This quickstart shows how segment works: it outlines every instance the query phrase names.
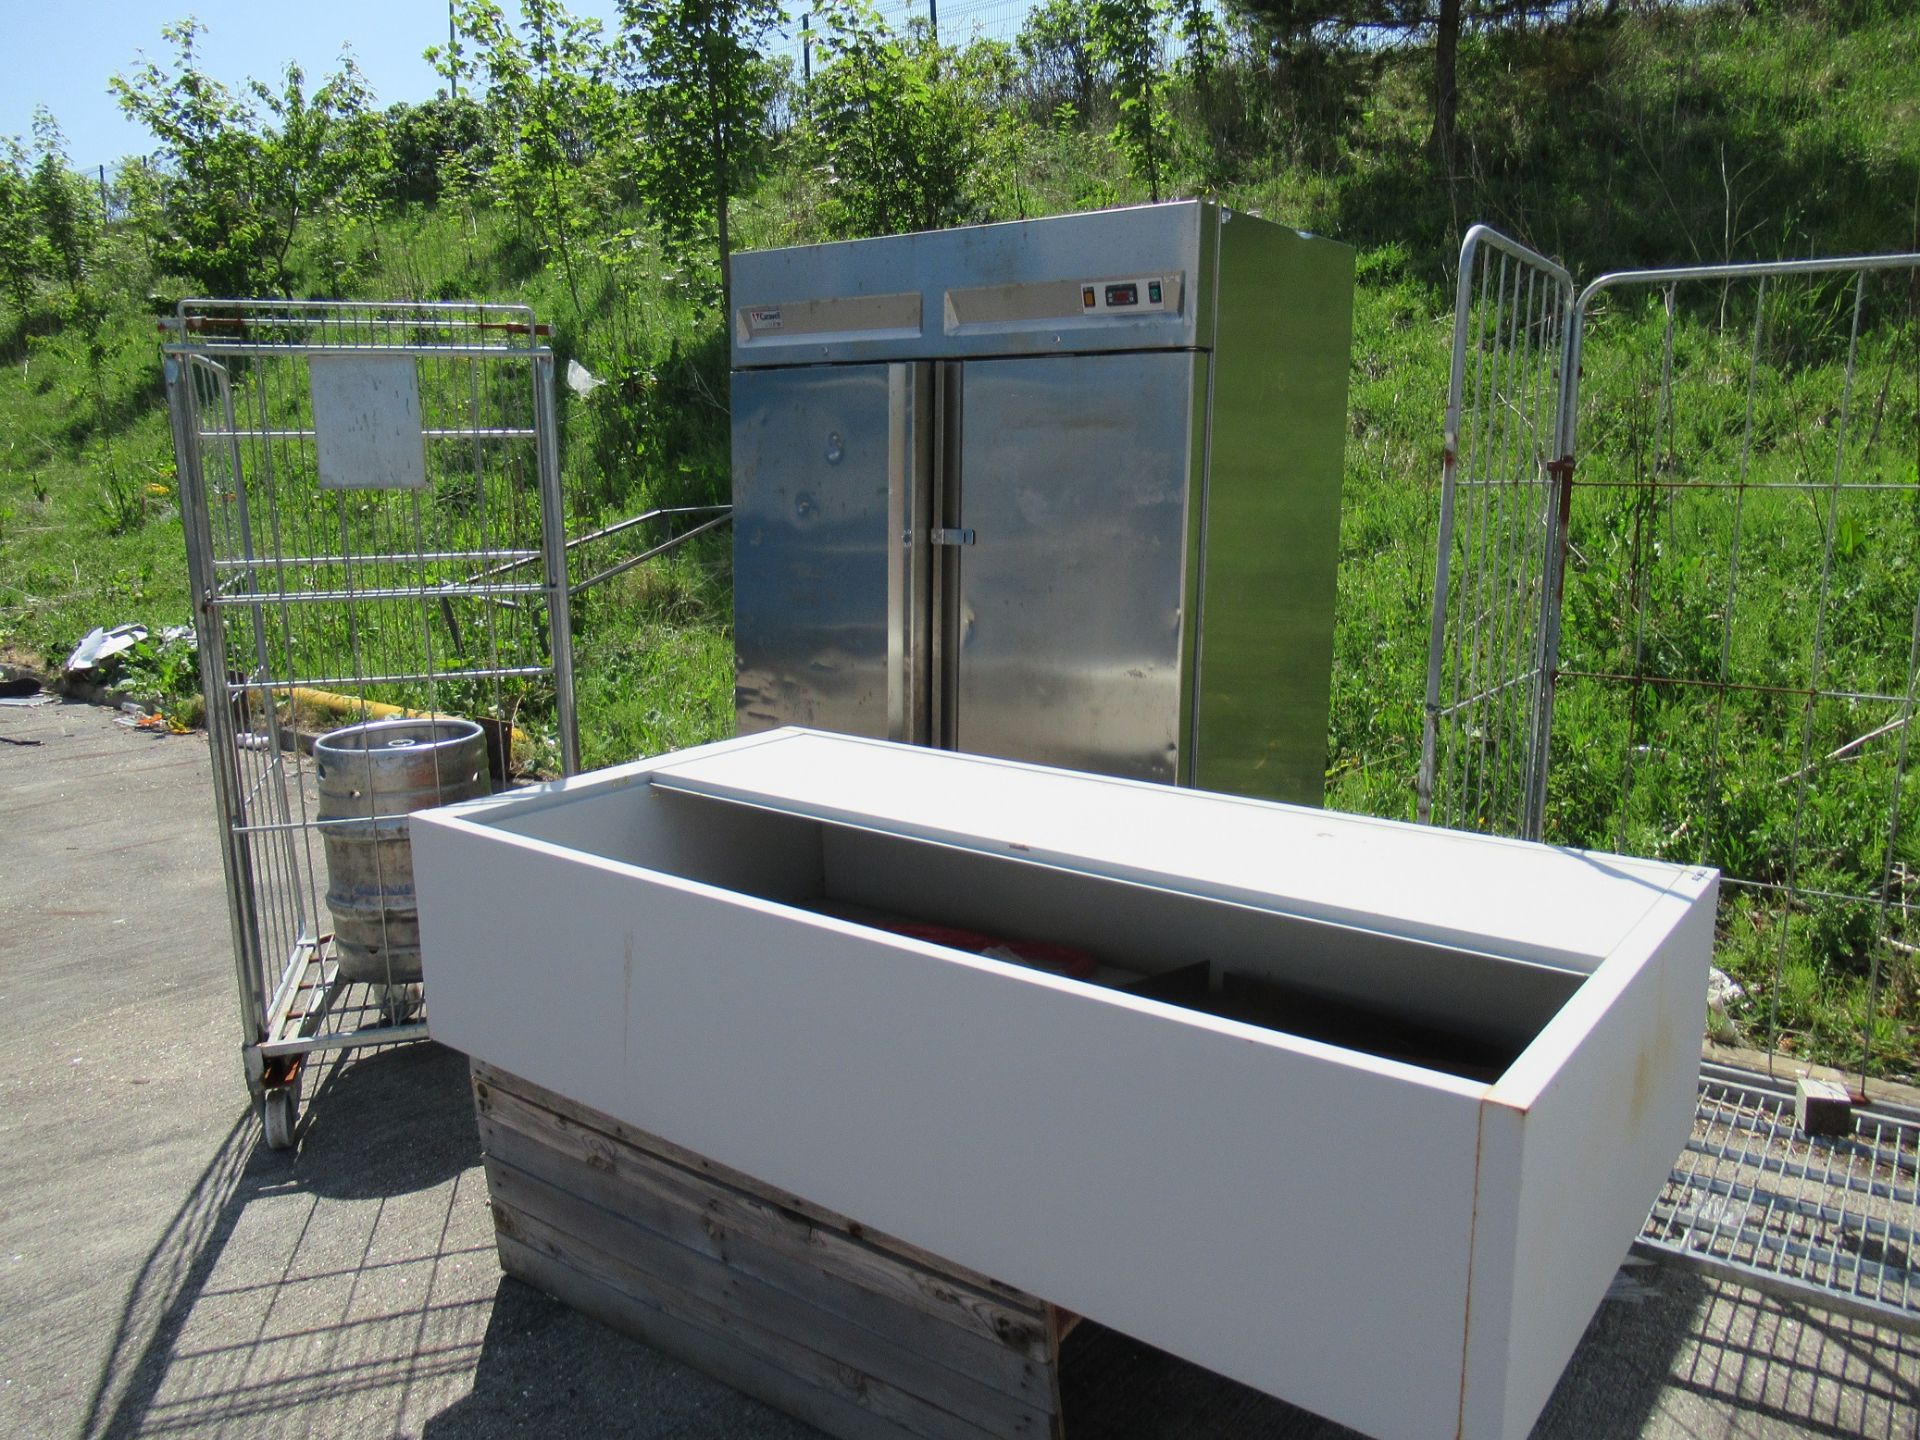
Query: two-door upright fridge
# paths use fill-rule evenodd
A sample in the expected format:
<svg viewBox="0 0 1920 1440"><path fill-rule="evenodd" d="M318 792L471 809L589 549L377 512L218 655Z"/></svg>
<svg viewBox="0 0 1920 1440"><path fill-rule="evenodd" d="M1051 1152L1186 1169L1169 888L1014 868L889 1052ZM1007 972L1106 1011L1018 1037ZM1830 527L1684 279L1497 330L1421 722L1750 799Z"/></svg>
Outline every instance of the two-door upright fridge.
<svg viewBox="0 0 1920 1440"><path fill-rule="evenodd" d="M1352 306L1351 249L1197 200L734 256L731 325L737 725L743 734L792 723L1180 785L1318 804L1323 792Z"/></svg>

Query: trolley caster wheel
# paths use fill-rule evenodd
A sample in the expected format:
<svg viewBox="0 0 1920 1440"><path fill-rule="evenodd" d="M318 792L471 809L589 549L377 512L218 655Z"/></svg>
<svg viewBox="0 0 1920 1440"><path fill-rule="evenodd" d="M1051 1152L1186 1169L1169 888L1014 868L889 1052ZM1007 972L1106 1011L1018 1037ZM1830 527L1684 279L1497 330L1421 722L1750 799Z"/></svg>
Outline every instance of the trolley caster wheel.
<svg viewBox="0 0 1920 1440"><path fill-rule="evenodd" d="M270 1149L289 1150L294 1145L294 1133L298 1110L297 1092L293 1086L279 1086L267 1090L262 1097L262 1121L265 1140Z"/></svg>
<svg viewBox="0 0 1920 1440"><path fill-rule="evenodd" d="M381 1024L385 1026L397 1026L405 1024L417 1017L422 1006L422 987L418 984L401 983L382 987L379 1009Z"/></svg>

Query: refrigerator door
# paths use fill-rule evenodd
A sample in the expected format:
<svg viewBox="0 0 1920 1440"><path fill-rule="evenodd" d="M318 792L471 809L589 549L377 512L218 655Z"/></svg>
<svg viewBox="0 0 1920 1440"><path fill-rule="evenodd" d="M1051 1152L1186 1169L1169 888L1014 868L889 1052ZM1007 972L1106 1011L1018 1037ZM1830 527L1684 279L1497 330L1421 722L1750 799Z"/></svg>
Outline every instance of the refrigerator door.
<svg viewBox="0 0 1920 1440"><path fill-rule="evenodd" d="M923 646L913 643L926 608L914 591L925 584L924 567L901 540L912 528L927 484L926 366L877 364L736 372L732 379L737 729L742 735L792 723L877 738L916 739L915 681L924 666Z"/></svg>
<svg viewBox="0 0 1920 1440"><path fill-rule="evenodd" d="M957 569L956 602L942 638L954 701L947 746L975 753L1157 781L1177 781L1190 509L1197 376L1204 376L1204 358L1185 351L968 361L961 374L959 476L946 475L945 510L959 517L958 543L945 548Z"/></svg>

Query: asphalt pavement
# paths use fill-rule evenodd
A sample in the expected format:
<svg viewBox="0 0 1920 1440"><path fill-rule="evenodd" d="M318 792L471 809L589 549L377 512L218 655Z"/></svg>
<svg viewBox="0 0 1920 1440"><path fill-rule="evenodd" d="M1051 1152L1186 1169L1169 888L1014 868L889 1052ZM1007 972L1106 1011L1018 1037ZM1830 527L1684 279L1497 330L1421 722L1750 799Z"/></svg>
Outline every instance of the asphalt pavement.
<svg viewBox="0 0 1920 1440"><path fill-rule="evenodd" d="M242 1083L239 1016L204 734L158 737L124 728L110 709L66 703L0 711L0 1437L542 1436L786 1440L814 1432L500 1275L463 1057L430 1044L359 1054L309 1071L296 1150L269 1151ZM1535 1432L1539 1440L1636 1436L1654 1439L1920 1435L1920 1339L1770 1299L1719 1281L1638 1263L1623 1269ZM1351 1433L1095 1326L1081 1328L1062 1362L1068 1440L1169 1440L1216 1436L1327 1440Z"/></svg>

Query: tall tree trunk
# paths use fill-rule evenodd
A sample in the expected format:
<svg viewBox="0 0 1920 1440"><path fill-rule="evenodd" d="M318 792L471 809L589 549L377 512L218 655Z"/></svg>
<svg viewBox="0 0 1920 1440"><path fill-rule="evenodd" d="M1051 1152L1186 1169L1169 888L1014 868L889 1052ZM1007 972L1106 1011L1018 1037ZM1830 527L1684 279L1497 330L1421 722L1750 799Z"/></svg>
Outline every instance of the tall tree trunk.
<svg viewBox="0 0 1920 1440"><path fill-rule="evenodd" d="M703 39L708 88L708 103L711 108L711 142L714 165L714 195L720 280L721 284L723 333L730 333L732 323L729 218L729 197L732 180L727 146L732 133L726 112L726 98L730 91L721 83L723 79L715 53L716 37L710 20Z"/></svg>
<svg viewBox="0 0 1920 1440"><path fill-rule="evenodd" d="M722 293L722 313L725 326L731 327L731 264L729 226L729 180L724 152L720 145L719 128L715 125L715 147L717 175L716 212L717 235Z"/></svg>
<svg viewBox="0 0 1920 1440"><path fill-rule="evenodd" d="M1429 149L1434 159L1450 178L1454 170L1457 105L1457 56L1462 7L1461 0L1440 0L1436 22L1433 97L1433 128L1429 141Z"/></svg>
<svg viewBox="0 0 1920 1440"><path fill-rule="evenodd" d="M1158 140L1155 128L1153 107L1154 99L1151 78L1143 82L1142 93L1146 126L1146 155L1151 202L1156 204L1160 202L1158 179L1157 150Z"/></svg>

